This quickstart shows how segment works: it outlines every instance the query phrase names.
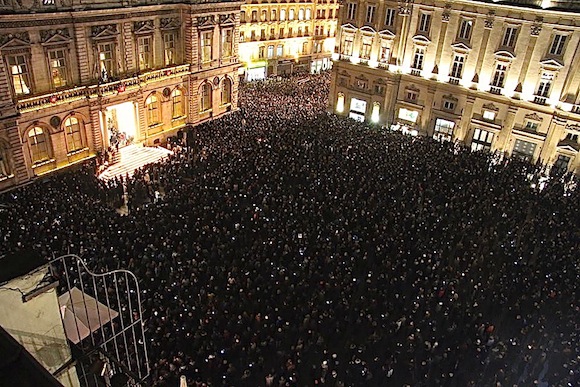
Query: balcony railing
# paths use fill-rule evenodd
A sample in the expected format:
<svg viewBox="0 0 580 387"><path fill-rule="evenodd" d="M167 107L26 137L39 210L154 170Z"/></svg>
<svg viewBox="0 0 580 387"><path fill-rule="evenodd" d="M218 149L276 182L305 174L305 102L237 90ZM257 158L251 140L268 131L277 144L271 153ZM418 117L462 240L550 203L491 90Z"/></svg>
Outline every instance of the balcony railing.
<svg viewBox="0 0 580 387"><path fill-rule="evenodd" d="M421 70L419 69L411 69L411 75L416 76L421 76Z"/></svg>
<svg viewBox="0 0 580 387"><path fill-rule="evenodd" d="M491 86L489 92L493 94L500 95L502 94L502 90L503 90L501 87Z"/></svg>
<svg viewBox="0 0 580 387"><path fill-rule="evenodd" d="M538 96L534 96L534 98L533 102L540 105L546 105L546 101L547 99L546 97Z"/></svg>
<svg viewBox="0 0 580 387"><path fill-rule="evenodd" d="M461 78L458 78L450 76L449 79L448 83L455 85L459 85L460 79Z"/></svg>
<svg viewBox="0 0 580 387"><path fill-rule="evenodd" d="M572 113L580 114L580 105L574 105L571 110Z"/></svg>
<svg viewBox="0 0 580 387"><path fill-rule="evenodd" d="M83 86L27 98L21 99L17 102L17 109L22 113L72 102L79 100L111 95L138 88L147 84L154 82L184 75L190 72L190 65L181 65L152 71L135 76L112 82L102 84Z"/></svg>

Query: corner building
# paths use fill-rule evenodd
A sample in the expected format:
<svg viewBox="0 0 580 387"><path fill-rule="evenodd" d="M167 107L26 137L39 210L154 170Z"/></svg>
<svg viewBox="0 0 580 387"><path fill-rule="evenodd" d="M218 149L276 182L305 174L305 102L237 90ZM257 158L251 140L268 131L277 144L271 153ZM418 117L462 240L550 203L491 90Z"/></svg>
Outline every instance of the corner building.
<svg viewBox="0 0 580 387"><path fill-rule="evenodd" d="M339 6L338 0L248 0L241 9L240 46L240 61L244 64L242 69L244 79L251 80L263 79L268 76L290 74L298 71L315 73L330 69L332 65L331 56L335 46L335 38Z"/></svg>
<svg viewBox="0 0 580 387"><path fill-rule="evenodd" d="M579 140L580 128L580 3L576 1L521 0L517 1L424 0L408 1L371 0L359 1L346 0L340 8L329 109L339 114L415 135L419 134L449 141L458 141L476 150L500 151L506 154L545 164L564 171L580 172Z"/></svg>
<svg viewBox="0 0 580 387"><path fill-rule="evenodd" d="M112 136L120 136L127 142L156 145L187 125L194 125L227 113L237 107L239 13L242 2L232 1L149 1L131 2L62 0L20 1L0 0L0 190L24 183L35 178L92 157L110 146Z"/></svg>

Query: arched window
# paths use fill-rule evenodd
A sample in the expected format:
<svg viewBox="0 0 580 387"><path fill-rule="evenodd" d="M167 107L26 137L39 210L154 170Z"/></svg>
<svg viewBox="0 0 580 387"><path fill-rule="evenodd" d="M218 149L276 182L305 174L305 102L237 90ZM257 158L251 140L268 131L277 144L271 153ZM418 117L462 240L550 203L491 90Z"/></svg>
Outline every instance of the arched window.
<svg viewBox="0 0 580 387"><path fill-rule="evenodd" d="M81 129L79 121L76 117L70 117L65 121L64 125L67 143L68 152L72 152L83 148L83 143Z"/></svg>
<svg viewBox="0 0 580 387"><path fill-rule="evenodd" d="M261 15L261 21L266 21L267 17L267 12L266 10L262 10Z"/></svg>
<svg viewBox="0 0 580 387"><path fill-rule="evenodd" d="M200 91L200 110L201 112L212 109L212 89L210 84L206 82L201 86Z"/></svg>
<svg viewBox="0 0 580 387"><path fill-rule="evenodd" d="M310 8L307 8L306 11L306 17L305 15L306 20L310 20L311 18L311 12L312 12Z"/></svg>
<svg viewBox="0 0 580 387"><path fill-rule="evenodd" d="M30 148L31 149L32 161L34 163L38 163L49 159L48 146L46 135L42 128L38 127L35 127L28 132Z"/></svg>
<svg viewBox="0 0 580 387"><path fill-rule="evenodd" d="M160 123L160 104L157 96L153 94L149 96L146 100L147 116L148 126L152 126Z"/></svg>
<svg viewBox="0 0 580 387"><path fill-rule="evenodd" d="M298 19L300 20L304 20L304 9L302 8L299 9Z"/></svg>
<svg viewBox="0 0 580 387"><path fill-rule="evenodd" d="M172 92L171 96L172 100L172 118L176 118L184 116L184 105L183 94L181 90L177 88Z"/></svg>
<svg viewBox="0 0 580 387"><path fill-rule="evenodd" d="M222 82L221 86L221 104L223 105L231 103L231 91L232 85L230 79L226 77Z"/></svg>
<svg viewBox="0 0 580 387"><path fill-rule="evenodd" d="M11 175L10 164L9 166L8 157L8 153L7 149L1 141L0 143L0 178L6 177Z"/></svg>
<svg viewBox="0 0 580 387"><path fill-rule="evenodd" d="M289 11L289 20L294 20L295 12L295 11L292 7Z"/></svg>

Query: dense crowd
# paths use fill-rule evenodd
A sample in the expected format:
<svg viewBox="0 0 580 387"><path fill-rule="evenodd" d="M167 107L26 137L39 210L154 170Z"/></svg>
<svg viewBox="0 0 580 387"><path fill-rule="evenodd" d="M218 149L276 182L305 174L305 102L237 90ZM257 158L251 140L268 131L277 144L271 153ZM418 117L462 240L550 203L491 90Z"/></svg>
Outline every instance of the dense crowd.
<svg viewBox="0 0 580 387"><path fill-rule="evenodd" d="M152 385L176 386L181 374L193 385L256 386L564 386L579 383L579 303L578 299L580 230L579 189L564 190L565 176L549 180L540 192L529 180L540 171L534 165L420 137L409 137L326 113L328 75L249 84L241 87L241 111L202 125L188 135L188 145L161 164L147 166L128 181L130 214L123 216L114 211L124 193L119 184L98 182L88 168L5 194L1 200L11 207L0 213L0 251L15 251L30 245L48 258L69 251L78 253L97 270L127 268L137 274L143 290ZM162 200L151 194L162 190Z"/></svg>

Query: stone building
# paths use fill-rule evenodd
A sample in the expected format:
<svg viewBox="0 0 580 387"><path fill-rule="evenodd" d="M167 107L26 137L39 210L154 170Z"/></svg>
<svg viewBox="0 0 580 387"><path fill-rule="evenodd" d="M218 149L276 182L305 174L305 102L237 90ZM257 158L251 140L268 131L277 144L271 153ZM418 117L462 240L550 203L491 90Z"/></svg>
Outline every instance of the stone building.
<svg viewBox="0 0 580 387"><path fill-rule="evenodd" d="M262 79L271 75L284 75L299 71L315 73L332 68L331 55L334 49L338 12L339 7L338 0L290 0L286 1L264 0L249 0L242 6L240 32L240 61L245 65L242 69L246 80Z"/></svg>
<svg viewBox="0 0 580 387"><path fill-rule="evenodd" d="M329 109L343 115L375 123L388 128L463 143L473 149L497 151L578 173L580 169L579 143L580 123L580 3L576 1L522 0L518 1L425 0L405 1L375 0L353 1L346 0L340 10Z"/></svg>
<svg viewBox="0 0 580 387"><path fill-rule="evenodd" d="M237 107L239 14L241 1L153 1L71 0L0 0L0 190L23 183L94 156L108 147L114 137L123 141L149 145L161 143L187 125L193 125L222 115Z"/></svg>

